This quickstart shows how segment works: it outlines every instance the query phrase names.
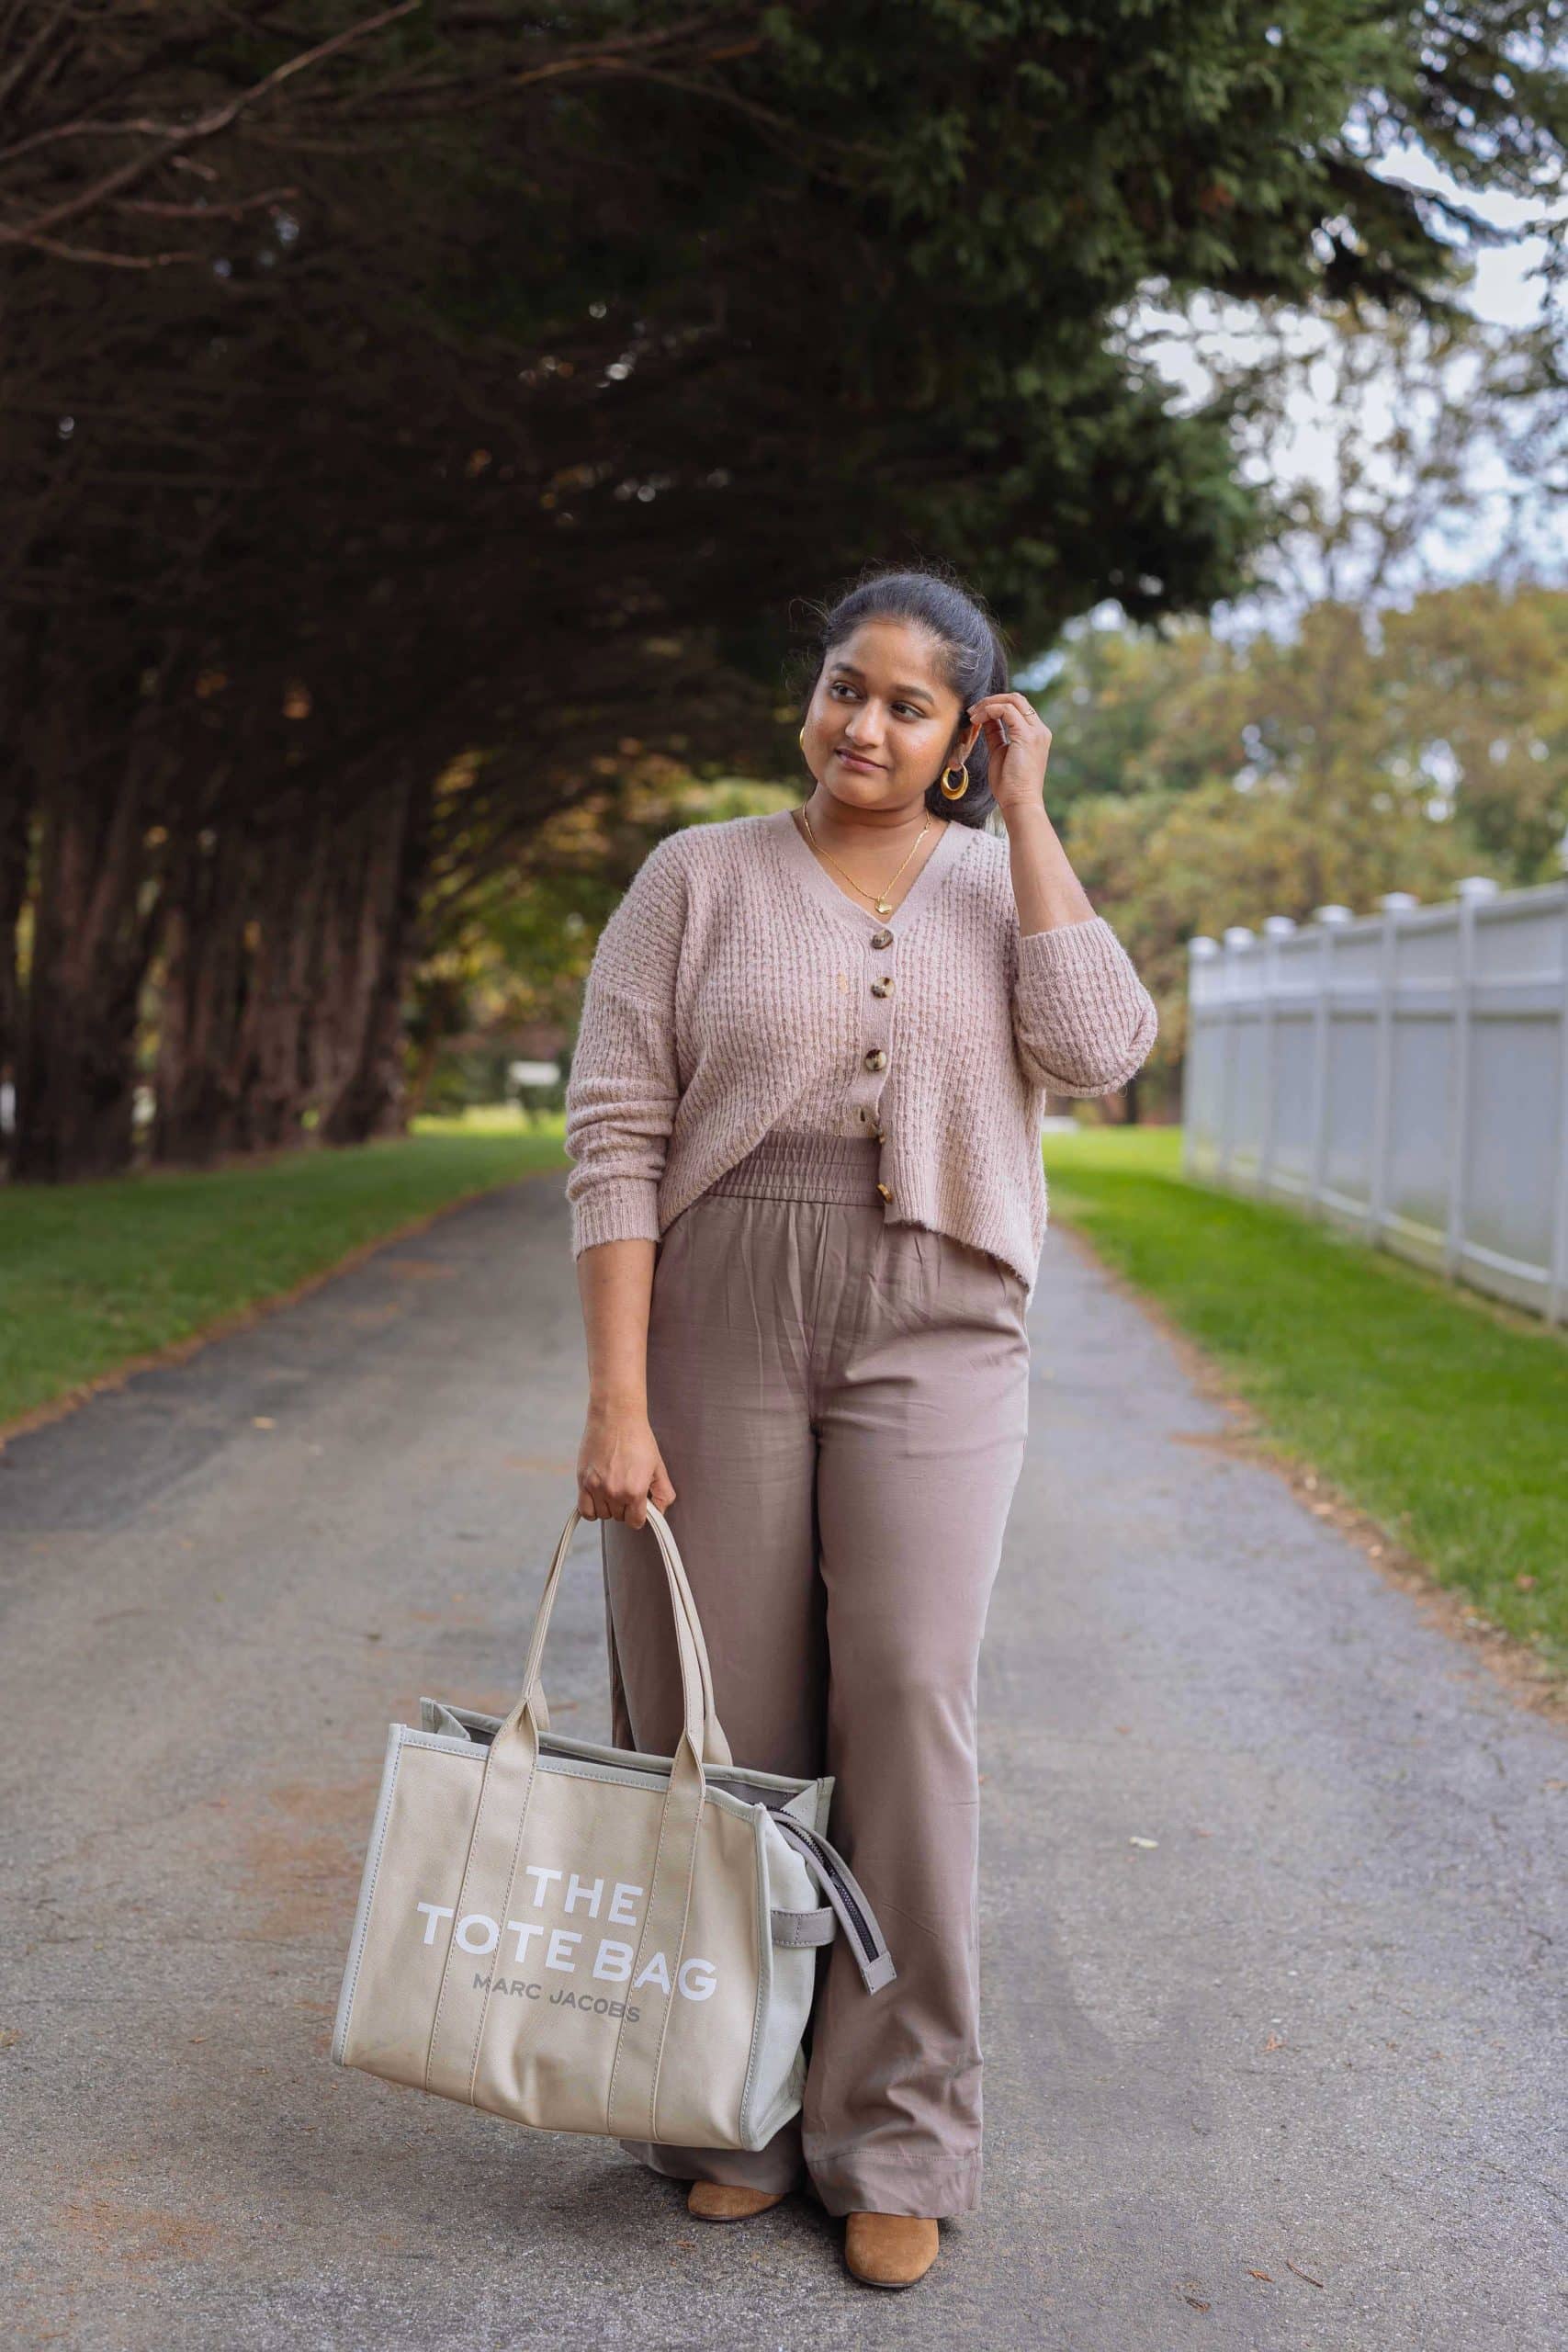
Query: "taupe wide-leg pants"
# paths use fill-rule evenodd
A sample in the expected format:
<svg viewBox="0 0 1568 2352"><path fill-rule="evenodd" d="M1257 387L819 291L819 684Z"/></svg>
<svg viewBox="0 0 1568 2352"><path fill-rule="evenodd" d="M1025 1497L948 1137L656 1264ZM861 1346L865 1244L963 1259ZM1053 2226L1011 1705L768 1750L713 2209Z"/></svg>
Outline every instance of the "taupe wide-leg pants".
<svg viewBox="0 0 1568 2352"><path fill-rule="evenodd" d="M889 1223L876 1191L877 1143L773 1133L666 1228L655 1264L649 1340L649 1419L677 1495L667 1514L690 1577L711 1657L717 1709L737 1762L788 1774L837 1777L829 1829L875 1907L898 1973L893 1984L869 1996L841 1936L821 1953L802 2112L758 2153L621 2144L664 2175L784 2189L808 2177L826 2209L949 2216L978 2206L981 2171L976 1733L977 1657L1028 1429L1027 1285L989 1254L922 1227ZM681 1735L680 1673L652 1530L601 1521L616 1745L670 1754Z"/></svg>

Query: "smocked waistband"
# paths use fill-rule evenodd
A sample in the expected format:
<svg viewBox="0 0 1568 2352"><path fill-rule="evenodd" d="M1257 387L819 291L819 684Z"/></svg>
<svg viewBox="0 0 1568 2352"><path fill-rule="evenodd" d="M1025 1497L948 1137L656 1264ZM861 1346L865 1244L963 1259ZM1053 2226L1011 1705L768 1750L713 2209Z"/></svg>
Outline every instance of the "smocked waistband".
<svg viewBox="0 0 1568 2352"><path fill-rule="evenodd" d="M882 1205L876 1187L880 1173L881 1148L874 1138L774 1129L705 1189L711 1194L806 1200L853 1205Z"/></svg>

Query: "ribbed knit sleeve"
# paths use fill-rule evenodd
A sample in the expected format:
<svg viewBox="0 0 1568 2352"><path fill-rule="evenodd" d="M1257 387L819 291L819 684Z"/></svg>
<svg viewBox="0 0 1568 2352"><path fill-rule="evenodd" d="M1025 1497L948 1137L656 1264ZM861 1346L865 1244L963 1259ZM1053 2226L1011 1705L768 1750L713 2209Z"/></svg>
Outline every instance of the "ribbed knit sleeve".
<svg viewBox="0 0 1568 2352"><path fill-rule="evenodd" d="M1112 1092L1127 1082L1146 1059L1157 1032L1157 1010L1108 921L1096 916L1018 936L1012 1005L1014 1035L1021 1065L1032 1081L1062 1095L1086 1097Z"/></svg>
<svg viewBox="0 0 1568 2352"><path fill-rule="evenodd" d="M671 839L650 851L603 929L587 980L566 1093L565 1149L573 1165L564 1189L572 1210L573 1258L592 1245L624 1238L660 1239L657 1193L680 1095L675 1048L675 986L687 904L685 871Z"/></svg>

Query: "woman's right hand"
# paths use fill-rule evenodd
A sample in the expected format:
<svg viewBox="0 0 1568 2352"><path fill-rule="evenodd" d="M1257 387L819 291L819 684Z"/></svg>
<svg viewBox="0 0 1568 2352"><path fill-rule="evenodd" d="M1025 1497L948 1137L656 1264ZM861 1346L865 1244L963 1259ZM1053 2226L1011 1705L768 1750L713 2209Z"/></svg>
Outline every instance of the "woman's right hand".
<svg viewBox="0 0 1568 2352"><path fill-rule="evenodd" d="M646 1504L650 1500L664 1512L676 1497L645 1409L591 1403L578 1459L578 1510L586 1520L617 1519L635 1528L646 1524Z"/></svg>

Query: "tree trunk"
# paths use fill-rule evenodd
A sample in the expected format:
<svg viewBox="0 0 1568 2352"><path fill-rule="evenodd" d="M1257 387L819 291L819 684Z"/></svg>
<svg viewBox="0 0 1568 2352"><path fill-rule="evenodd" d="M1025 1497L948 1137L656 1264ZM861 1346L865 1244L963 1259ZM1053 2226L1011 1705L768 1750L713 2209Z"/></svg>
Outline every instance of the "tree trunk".
<svg viewBox="0 0 1568 2352"><path fill-rule="evenodd" d="M401 786L395 820L389 823L386 810L377 811L377 853L367 865L364 911L359 929L361 965L356 991L356 1041L352 1065L321 1122L323 1142L350 1145L402 1132L404 1087L402 1055L404 995L417 953L416 932L429 848L430 787L423 778Z"/></svg>
<svg viewBox="0 0 1568 2352"><path fill-rule="evenodd" d="M441 1050L442 1039L434 1034L424 1036L418 1046L412 1075L409 1081L404 1100L405 1125L412 1125L412 1121L423 1114Z"/></svg>
<svg viewBox="0 0 1568 2352"><path fill-rule="evenodd" d="M136 1021L152 935L140 901L146 814L144 786L135 753L110 775L103 763L87 763L56 724L39 797L43 810L36 922L19 1057L15 1173L23 1182L58 1182L118 1173L132 1158Z"/></svg>
<svg viewBox="0 0 1568 2352"><path fill-rule="evenodd" d="M17 959L20 920L28 899L32 818L28 783L18 763L0 782L0 1087L15 1090L19 1057L22 1003ZM9 1156L13 1137L10 1134L0 1127L0 1161Z"/></svg>
<svg viewBox="0 0 1568 2352"><path fill-rule="evenodd" d="M164 927L152 1157L161 1164L209 1165L231 1146L241 1080L235 1067L244 957L243 856L231 827L219 826L209 842L203 840L204 828L188 821L183 824L169 885Z"/></svg>
<svg viewBox="0 0 1568 2352"><path fill-rule="evenodd" d="M273 1149L298 1145L303 1137L310 1083L310 972L317 955L332 858L331 826L323 822L318 809L287 809L284 832L276 836L267 861L269 881L261 908L255 953L252 961L244 1027L246 1085L243 1098L244 1144L251 1149Z"/></svg>

